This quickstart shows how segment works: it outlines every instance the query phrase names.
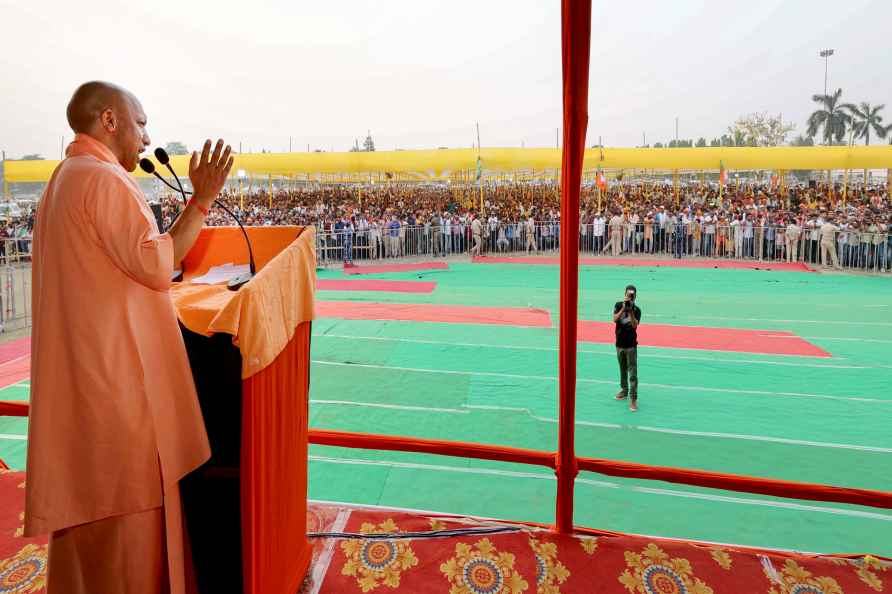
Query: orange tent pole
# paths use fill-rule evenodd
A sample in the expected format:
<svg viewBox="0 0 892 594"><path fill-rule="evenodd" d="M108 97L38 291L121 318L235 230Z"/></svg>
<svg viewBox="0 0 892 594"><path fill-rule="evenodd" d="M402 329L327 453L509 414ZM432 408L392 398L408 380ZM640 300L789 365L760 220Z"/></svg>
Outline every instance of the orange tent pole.
<svg viewBox="0 0 892 594"><path fill-rule="evenodd" d="M573 529L573 489L578 470L574 441L576 376L576 355L578 300L579 199L588 116L588 97L591 31L591 0L562 0L563 135L561 186L560 267L559 390L559 426L557 459L556 530L562 533L570 533Z"/></svg>

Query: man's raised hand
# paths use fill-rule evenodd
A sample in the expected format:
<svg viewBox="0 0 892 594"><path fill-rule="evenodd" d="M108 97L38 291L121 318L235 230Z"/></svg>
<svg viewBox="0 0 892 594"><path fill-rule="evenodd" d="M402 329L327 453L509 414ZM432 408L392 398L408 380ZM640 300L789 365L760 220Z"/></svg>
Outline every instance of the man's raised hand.
<svg viewBox="0 0 892 594"><path fill-rule="evenodd" d="M203 208L208 208L221 190L230 172L234 160L231 156L231 147L227 144L224 151L224 141L219 138L211 155L211 139L205 141L200 157L197 151L193 151L189 166L189 177L193 187L193 196Z"/></svg>

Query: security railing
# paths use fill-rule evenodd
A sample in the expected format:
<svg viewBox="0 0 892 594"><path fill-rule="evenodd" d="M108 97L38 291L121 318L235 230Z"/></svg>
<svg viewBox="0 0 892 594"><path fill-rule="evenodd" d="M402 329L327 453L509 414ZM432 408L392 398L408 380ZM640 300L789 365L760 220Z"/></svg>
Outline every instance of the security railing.
<svg viewBox="0 0 892 594"><path fill-rule="evenodd" d="M814 267L826 266L853 272L888 273L892 270L892 234L845 228L822 240L820 229L807 227L797 230L779 226L719 225L686 224L661 226L657 224L633 223L612 226L605 223L580 225L580 254L586 257L649 257L702 258L770 262L801 262ZM375 227L352 232L317 233L317 263L323 267L337 266L346 261L373 261L419 257L440 257L471 254L475 240L469 224L435 226L430 225ZM31 236L0 239L0 332L31 326ZM483 224L479 251L480 255L557 254L560 248L560 223L525 223Z"/></svg>
<svg viewBox="0 0 892 594"><path fill-rule="evenodd" d="M31 322L31 237L0 238L0 332L29 327Z"/></svg>
<svg viewBox="0 0 892 594"><path fill-rule="evenodd" d="M597 223L580 226L580 253L585 256L652 256L682 258L696 257L769 262L802 262L813 266L834 265L834 254L837 267L846 270L878 273L892 270L892 233L844 228L822 241L820 228L773 226L754 226L747 224L672 224L624 223L620 225ZM407 226L375 227L349 232L340 231L317 234L317 256L319 264L324 267L345 262L420 257L435 257L472 253L475 239L468 224L443 226ZM480 255L555 253L560 249L560 223L525 223L484 224L480 238Z"/></svg>

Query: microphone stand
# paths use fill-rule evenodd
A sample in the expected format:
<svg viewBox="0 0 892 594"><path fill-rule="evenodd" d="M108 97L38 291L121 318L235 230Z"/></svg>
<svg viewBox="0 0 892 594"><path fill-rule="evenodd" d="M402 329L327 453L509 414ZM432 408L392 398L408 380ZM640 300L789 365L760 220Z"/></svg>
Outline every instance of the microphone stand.
<svg viewBox="0 0 892 594"><path fill-rule="evenodd" d="M228 289L235 291L251 280L256 273L256 266L251 242L245 229L239 218L219 200L215 199L212 204L222 209L237 223L244 237L249 253L249 272L238 275L230 280L227 285ZM166 166L174 176L177 182L179 188L175 187L164 179L157 171L151 172L167 186L172 189L180 192L183 197L184 203L189 204L185 194L192 194L184 190L177 175L168 162ZM175 276L171 282L180 282L182 279L182 271L175 271Z"/></svg>
<svg viewBox="0 0 892 594"><path fill-rule="evenodd" d="M179 179L177 178L178 189L166 181L154 168L151 173L157 177L163 183L170 188L179 192L182 196L184 203L184 210L188 203L185 191L180 183ZM173 271L171 278L171 282L181 282L183 279L183 271L184 267L181 261L180 268ZM179 216L179 214L171 223L171 227ZM169 164L168 167L170 169Z"/></svg>

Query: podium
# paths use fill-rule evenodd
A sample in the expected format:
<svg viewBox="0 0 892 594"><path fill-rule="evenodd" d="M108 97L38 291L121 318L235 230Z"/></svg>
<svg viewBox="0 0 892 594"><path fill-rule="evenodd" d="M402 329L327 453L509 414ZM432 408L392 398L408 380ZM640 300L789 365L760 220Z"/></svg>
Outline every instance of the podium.
<svg viewBox="0 0 892 594"><path fill-rule="evenodd" d="M183 281L172 286L171 294L179 319L211 447L211 459L180 482L184 516L195 567L195 576L200 593L293 594L298 591L312 557L306 534L308 403L311 325L314 313L315 267L315 230L311 227L248 227L257 265L257 275L238 291L229 291L225 285L192 285L191 280L216 265L247 262L247 249L238 227L203 228L197 241L183 263Z"/></svg>

